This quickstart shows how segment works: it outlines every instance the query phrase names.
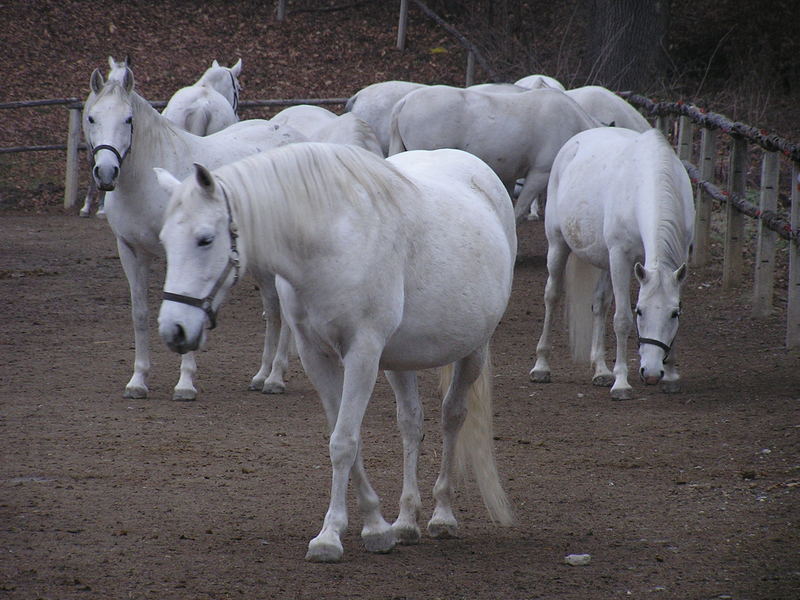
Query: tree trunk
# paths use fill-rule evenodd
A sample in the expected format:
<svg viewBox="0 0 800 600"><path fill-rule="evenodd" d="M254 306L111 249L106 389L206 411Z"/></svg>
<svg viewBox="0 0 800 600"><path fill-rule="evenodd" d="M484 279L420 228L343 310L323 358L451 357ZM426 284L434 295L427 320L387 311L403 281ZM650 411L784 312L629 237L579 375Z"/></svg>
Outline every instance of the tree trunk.
<svg viewBox="0 0 800 600"><path fill-rule="evenodd" d="M669 18L669 0L588 0L590 10L588 50L589 68L588 82L619 90L629 90L643 93L656 88L664 76L666 64L665 41Z"/></svg>

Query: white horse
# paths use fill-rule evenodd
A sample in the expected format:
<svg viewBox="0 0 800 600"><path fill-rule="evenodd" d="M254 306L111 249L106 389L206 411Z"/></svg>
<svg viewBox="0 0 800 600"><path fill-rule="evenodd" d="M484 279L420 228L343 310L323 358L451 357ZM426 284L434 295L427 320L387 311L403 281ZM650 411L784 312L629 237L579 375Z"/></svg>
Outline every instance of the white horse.
<svg viewBox="0 0 800 600"><path fill-rule="evenodd" d="M173 94L162 112L163 116L180 127L196 135L203 136L217 132L240 120L237 114L240 88L238 77L241 72L242 63L240 58L232 67L222 67L215 59L210 67L193 85L182 88Z"/></svg>
<svg viewBox="0 0 800 600"><path fill-rule="evenodd" d="M182 183L162 170L159 179L172 196L161 236L168 257L165 296L159 318L161 338L175 351L188 352L203 345L206 324L236 279L235 259L260 281L276 272L281 305L295 335L302 364L321 397L332 432L329 445L333 472L330 503L321 532L309 544L307 560L336 561L344 554L340 538L347 526L346 490L352 477L363 519L362 538L368 551L387 552L399 541L411 544L419 540L418 514L420 507L416 468L423 423L415 370L454 364L442 408L443 442L441 470L434 489L436 506L427 530L434 538L455 535L457 523L451 507L452 476L458 446L472 465L485 503L493 519L507 525L513 518L499 479L492 451L489 341L505 309L510 295L516 249L515 223L507 193L495 174L477 158L461 151L411 152L385 160L354 146L305 142L260 154L208 172L203 166ZM361 455L360 427L379 369L384 369L397 398L397 413L404 445L404 478L398 518L391 527L381 515L378 497L368 482ZM199 298L208 298L208 312L196 309Z"/></svg>
<svg viewBox="0 0 800 600"><path fill-rule="evenodd" d="M686 263L693 237L694 210L691 184L684 167L658 129L651 129L641 134L622 128L602 128L579 133L563 147L555 161L549 185L545 227L548 242L547 265L549 274L545 290L545 316L542 334L537 346L537 359L530 375L534 382L550 381L549 355L553 312L566 278L568 317L573 357L580 361L589 358L595 367L594 385L610 385L613 399L629 399L633 393L627 379L627 339L633 322L630 304L631 275L635 274L640 286L636 308L640 359L640 374L646 385L661 382L665 392L680 391L674 346L681 309L680 292L687 273ZM613 375L605 364L604 331L612 290L615 306L616 360Z"/></svg>
<svg viewBox="0 0 800 600"><path fill-rule="evenodd" d="M604 87L591 85L568 90L564 93L577 102L586 112L605 125L626 128L641 133L653 128L650 124L638 110L618 95Z"/></svg>
<svg viewBox="0 0 800 600"><path fill-rule="evenodd" d="M525 179L516 201L515 212L518 222L527 217L533 202L546 188L552 162L561 146L575 134L601 125L561 91L550 89L531 90L525 93L483 93L447 86L430 86L409 93L396 103L392 111L390 154L416 149L457 148L475 154L493 168L512 195L518 179Z"/></svg>
<svg viewBox="0 0 800 600"><path fill-rule="evenodd" d="M374 132L378 139L384 156L388 156L390 140L390 120L392 108L400 99L410 92L428 86L425 84L403 81L392 80L372 84L362 89L350 97L344 111L351 113L368 124Z"/></svg>
<svg viewBox="0 0 800 600"><path fill-rule="evenodd" d="M565 91L565 87L557 80L549 76L541 74L534 74L522 78L516 81L513 85L530 89L541 89L550 88Z"/></svg>
<svg viewBox="0 0 800 600"><path fill-rule="evenodd" d="M378 140L372 129L368 124L351 113L338 115L322 107L311 105L296 105L285 108L272 118L271 122L291 126L305 135L308 140L329 143L349 144L361 147L382 157L384 156Z"/></svg>
<svg viewBox="0 0 800 600"><path fill-rule="evenodd" d="M92 173L98 188L106 192L106 212L108 221L116 237L121 261L130 287L135 340L135 361L133 375L125 389L125 397L144 398L148 392L146 381L150 368L148 336L147 282L153 257L162 253L158 235L162 225L168 197L157 183L152 167L163 167L185 177L195 161L217 166L256 152L303 139L299 132L261 120L243 121L215 134L204 137L195 136L174 125L152 108L149 103L135 92L133 73L126 67L122 78L105 81L98 69L90 76L91 92L84 108L84 135L95 161ZM275 288L261 287L266 312L267 328L262 368L250 384L254 387L276 386L278 391L282 389L286 355L276 351L278 332L283 329ZM175 399L192 399L196 397L194 382L196 367L193 355L186 355L181 362L181 375L174 393ZM269 362L274 360L269 378Z"/></svg>
<svg viewBox="0 0 800 600"><path fill-rule="evenodd" d="M105 210L104 206L105 192L99 191L93 177L90 178L84 203L78 215L82 217L91 217L92 204L96 204L97 208L96 215L101 218L105 218ZM124 78L126 67L130 67L132 63L130 57L126 56L124 61L117 61L112 57L108 56L109 71L106 78L120 81ZM88 151L86 155L90 166L90 172L94 166L94 155Z"/></svg>

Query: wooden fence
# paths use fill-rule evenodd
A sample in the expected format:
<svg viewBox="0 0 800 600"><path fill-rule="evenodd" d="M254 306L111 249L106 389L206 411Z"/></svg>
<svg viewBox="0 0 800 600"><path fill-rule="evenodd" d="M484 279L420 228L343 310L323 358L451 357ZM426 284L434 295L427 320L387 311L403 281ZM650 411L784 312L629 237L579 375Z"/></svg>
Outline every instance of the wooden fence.
<svg viewBox="0 0 800 600"><path fill-rule="evenodd" d="M742 282L744 271L745 216L757 219L752 311L752 317L763 318L770 314L774 303L777 238L788 240L787 321L785 343L788 348L800 348L800 257L797 252L800 241L800 147L786 140L684 103L657 103L636 94L622 93L625 98L655 122L655 126L666 132L677 127L676 149L696 187L696 235L692 258L693 264L700 266L709 262L712 236L712 209L715 202L724 210L722 289L731 289ZM64 206L69 210L78 204L78 186L81 167L78 153L86 147L81 143L82 102L74 98L41 100L0 104L0 109L63 105L69 110L67 144L0 148L0 153L52 150L66 150ZM748 202L746 173L750 160L750 146L762 148L759 205ZM278 107L298 104L343 105L347 98L323 99L270 99L241 102L240 108ZM778 207L780 159L789 160L791 171L790 210L782 217ZM719 155L718 143L721 134L730 139L727 182L720 188L714 182L715 165ZM163 107L166 102L151 102L155 108Z"/></svg>

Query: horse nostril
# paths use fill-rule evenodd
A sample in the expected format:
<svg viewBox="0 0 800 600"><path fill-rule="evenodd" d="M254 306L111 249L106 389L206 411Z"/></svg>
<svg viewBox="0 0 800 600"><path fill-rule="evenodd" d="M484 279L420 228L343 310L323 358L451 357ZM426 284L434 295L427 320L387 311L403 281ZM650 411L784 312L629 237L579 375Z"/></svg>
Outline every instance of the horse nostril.
<svg viewBox="0 0 800 600"><path fill-rule="evenodd" d="M186 341L186 336L184 328L180 324L176 325L175 333L173 338L175 345L180 346L184 345Z"/></svg>

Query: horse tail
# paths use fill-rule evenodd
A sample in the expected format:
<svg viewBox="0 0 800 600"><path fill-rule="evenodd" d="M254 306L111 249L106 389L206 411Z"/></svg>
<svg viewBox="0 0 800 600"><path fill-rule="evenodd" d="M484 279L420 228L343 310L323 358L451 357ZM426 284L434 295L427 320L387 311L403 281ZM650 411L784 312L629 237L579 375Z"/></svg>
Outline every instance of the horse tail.
<svg viewBox="0 0 800 600"><path fill-rule="evenodd" d="M400 112L403 108L405 103L405 96L395 104L392 109L390 121L390 142L388 155L391 156L407 150L400 134L398 121Z"/></svg>
<svg viewBox="0 0 800 600"><path fill-rule="evenodd" d="M595 289L600 277L601 271L589 263L578 258L575 254L571 253L567 261L564 276L565 300L565 311L572 357L575 362L584 363L590 361L590 356L593 324L592 301Z"/></svg>
<svg viewBox="0 0 800 600"><path fill-rule="evenodd" d="M185 116L185 130L194 134L203 136L208 134L211 117L211 115L204 104L202 107L193 106L188 109Z"/></svg>
<svg viewBox="0 0 800 600"><path fill-rule="evenodd" d="M480 375L471 385L468 391L466 403L467 413L456 442L455 460L456 472L465 477L468 464L475 475L482 498L492 520L506 526L514 524L514 517L510 502L501 484L494 453L493 441L492 380L491 357L488 346ZM439 389L444 397L453 378L454 364L440 368Z"/></svg>

